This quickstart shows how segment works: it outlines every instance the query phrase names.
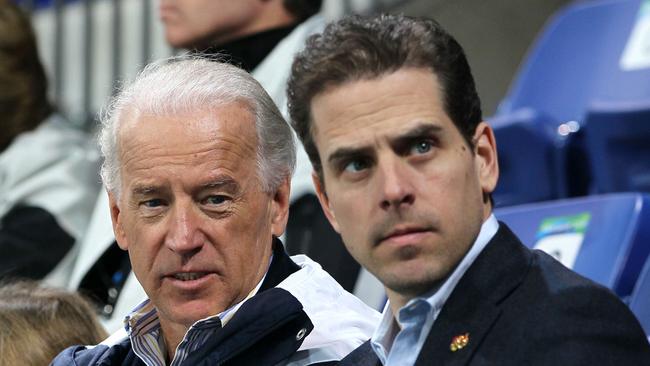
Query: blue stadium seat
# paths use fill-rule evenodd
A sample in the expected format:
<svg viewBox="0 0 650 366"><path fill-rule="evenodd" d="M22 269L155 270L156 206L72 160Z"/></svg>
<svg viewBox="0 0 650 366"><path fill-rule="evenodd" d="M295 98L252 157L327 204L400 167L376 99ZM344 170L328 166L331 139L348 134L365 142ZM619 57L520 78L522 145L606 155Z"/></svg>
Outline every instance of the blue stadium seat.
<svg viewBox="0 0 650 366"><path fill-rule="evenodd" d="M625 32L629 34L641 0L600 0L598 1L578 1L562 9L551 18L529 52L509 90L507 95L498 108L497 115L509 114L521 108L531 108L545 113L559 124L568 121L580 121L598 83L598 78L602 72L600 60L607 59L612 47L611 42L617 42L624 46L625 39L613 39L618 35Z"/></svg>
<svg viewBox="0 0 650 366"><path fill-rule="evenodd" d="M488 119L494 126L500 156L506 163L502 170L502 186L494 193L497 203L501 200L508 204L540 201L589 193L589 166L584 155L585 149L582 131L585 126L586 111L595 100L624 100L641 95L650 90L649 69L629 71L621 69L620 60L638 16L642 0L599 0L595 1L577 1L562 9L551 18L530 50L508 92L497 111L496 116ZM539 156L532 158L534 162L528 165L522 157L529 154L529 140L531 146L539 145L539 141L530 140L529 132L520 133L514 130L524 131L530 122L516 119L522 110L532 110L545 133L537 136L546 139L545 145L558 147L555 152L546 151L546 161L550 161L550 167L538 164ZM534 176L543 176L549 174L543 170L551 170L551 180L520 185L517 179L519 175L509 170L525 171ZM499 142L499 135L510 134L509 138ZM494 123L504 119L509 120L508 124ZM507 133L501 132L502 127L510 129ZM542 182L552 185L553 189L549 189Z"/></svg>
<svg viewBox="0 0 650 366"><path fill-rule="evenodd" d="M592 176L592 190L597 193L632 191L650 192L650 98L644 102L638 103L624 102L600 104L593 106L589 112L586 119L585 137L587 150L591 166Z"/></svg>
<svg viewBox="0 0 650 366"><path fill-rule="evenodd" d="M496 207L508 206L528 202L545 201L566 195L563 172L564 156L563 142L554 138L552 127L547 116L543 116L532 109L526 108L507 115L491 118L490 123L494 130L497 144L500 174L499 182L493 195ZM536 184L543 181L545 184Z"/></svg>
<svg viewBox="0 0 650 366"><path fill-rule="evenodd" d="M629 306L640 322L646 334L650 337L650 257L646 262L646 264L638 280L631 297Z"/></svg>
<svg viewBox="0 0 650 366"><path fill-rule="evenodd" d="M541 248L560 259L563 263L577 272L611 289L623 298L630 295L650 250L650 195L634 193L620 193L529 204L494 210L496 217L507 224L527 246Z"/></svg>

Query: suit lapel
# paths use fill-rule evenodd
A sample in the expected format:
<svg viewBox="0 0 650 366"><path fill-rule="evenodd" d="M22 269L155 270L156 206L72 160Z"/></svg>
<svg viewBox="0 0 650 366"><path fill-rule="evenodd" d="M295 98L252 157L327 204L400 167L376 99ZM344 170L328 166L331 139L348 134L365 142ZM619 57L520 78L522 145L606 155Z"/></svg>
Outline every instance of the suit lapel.
<svg viewBox="0 0 650 366"><path fill-rule="evenodd" d="M475 354L483 339L489 332L501 313L500 304L521 282L531 262L531 256L505 224L501 223L499 230L461 279L442 309L428 336L415 365L431 365L432 363L446 365L466 365Z"/></svg>

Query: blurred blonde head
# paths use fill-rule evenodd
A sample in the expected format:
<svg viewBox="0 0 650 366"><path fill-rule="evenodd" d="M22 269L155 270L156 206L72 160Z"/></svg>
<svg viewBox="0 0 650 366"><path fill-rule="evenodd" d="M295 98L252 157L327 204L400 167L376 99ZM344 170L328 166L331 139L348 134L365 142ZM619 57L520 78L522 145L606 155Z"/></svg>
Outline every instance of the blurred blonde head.
<svg viewBox="0 0 650 366"><path fill-rule="evenodd" d="M99 323L91 305L81 295L58 289L43 287L36 282L26 281L20 281L0 286L0 366L21 365L48 365L53 358L67 347L78 344L97 344L107 337L107 333Z"/></svg>

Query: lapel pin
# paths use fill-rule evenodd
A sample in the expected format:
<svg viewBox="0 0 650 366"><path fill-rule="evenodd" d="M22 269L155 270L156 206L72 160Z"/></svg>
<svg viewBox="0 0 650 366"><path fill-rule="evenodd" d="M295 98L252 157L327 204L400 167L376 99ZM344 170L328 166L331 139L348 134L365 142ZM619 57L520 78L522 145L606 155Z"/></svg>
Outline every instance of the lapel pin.
<svg viewBox="0 0 650 366"><path fill-rule="evenodd" d="M453 353L454 352L463 348L469 343L469 332L464 334L453 337L450 345L450 349Z"/></svg>

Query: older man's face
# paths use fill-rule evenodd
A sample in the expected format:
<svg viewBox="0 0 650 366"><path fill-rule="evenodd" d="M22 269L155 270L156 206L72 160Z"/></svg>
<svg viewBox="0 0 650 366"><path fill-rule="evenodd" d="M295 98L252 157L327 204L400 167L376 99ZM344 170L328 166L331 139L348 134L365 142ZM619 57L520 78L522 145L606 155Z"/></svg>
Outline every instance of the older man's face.
<svg viewBox="0 0 650 366"><path fill-rule="evenodd" d="M121 248L128 250L136 276L157 308L162 322L188 327L197 320L217 314L245 298L261 279L268 268L272 244L272 235L281 236L286 224L289 188L288 180L274 193L262 192L256 163L257 139L253 116L244 104L233 103L188 115L160 117L147 115L124 121L120 130L121 193L119 200L110 194L111 211L117 240Z"/></svg>
<svg viewBox="0 0 650 366"><path fill-rule="evenodd" d="M324 186L316 179L319 197L327 215L354 258L378 277L390 291L409 298L430 289L447 276L463 257L477 236L483 221L490 214L490 207L483 196L494 189L498 173L493 135L486 123L478 125L474 138L476 146L473 152L443 108L440 83L429 69L401 69L370 80L358 80L328 89L314 98L311 102L315 140L323 167Z"/></svg>

